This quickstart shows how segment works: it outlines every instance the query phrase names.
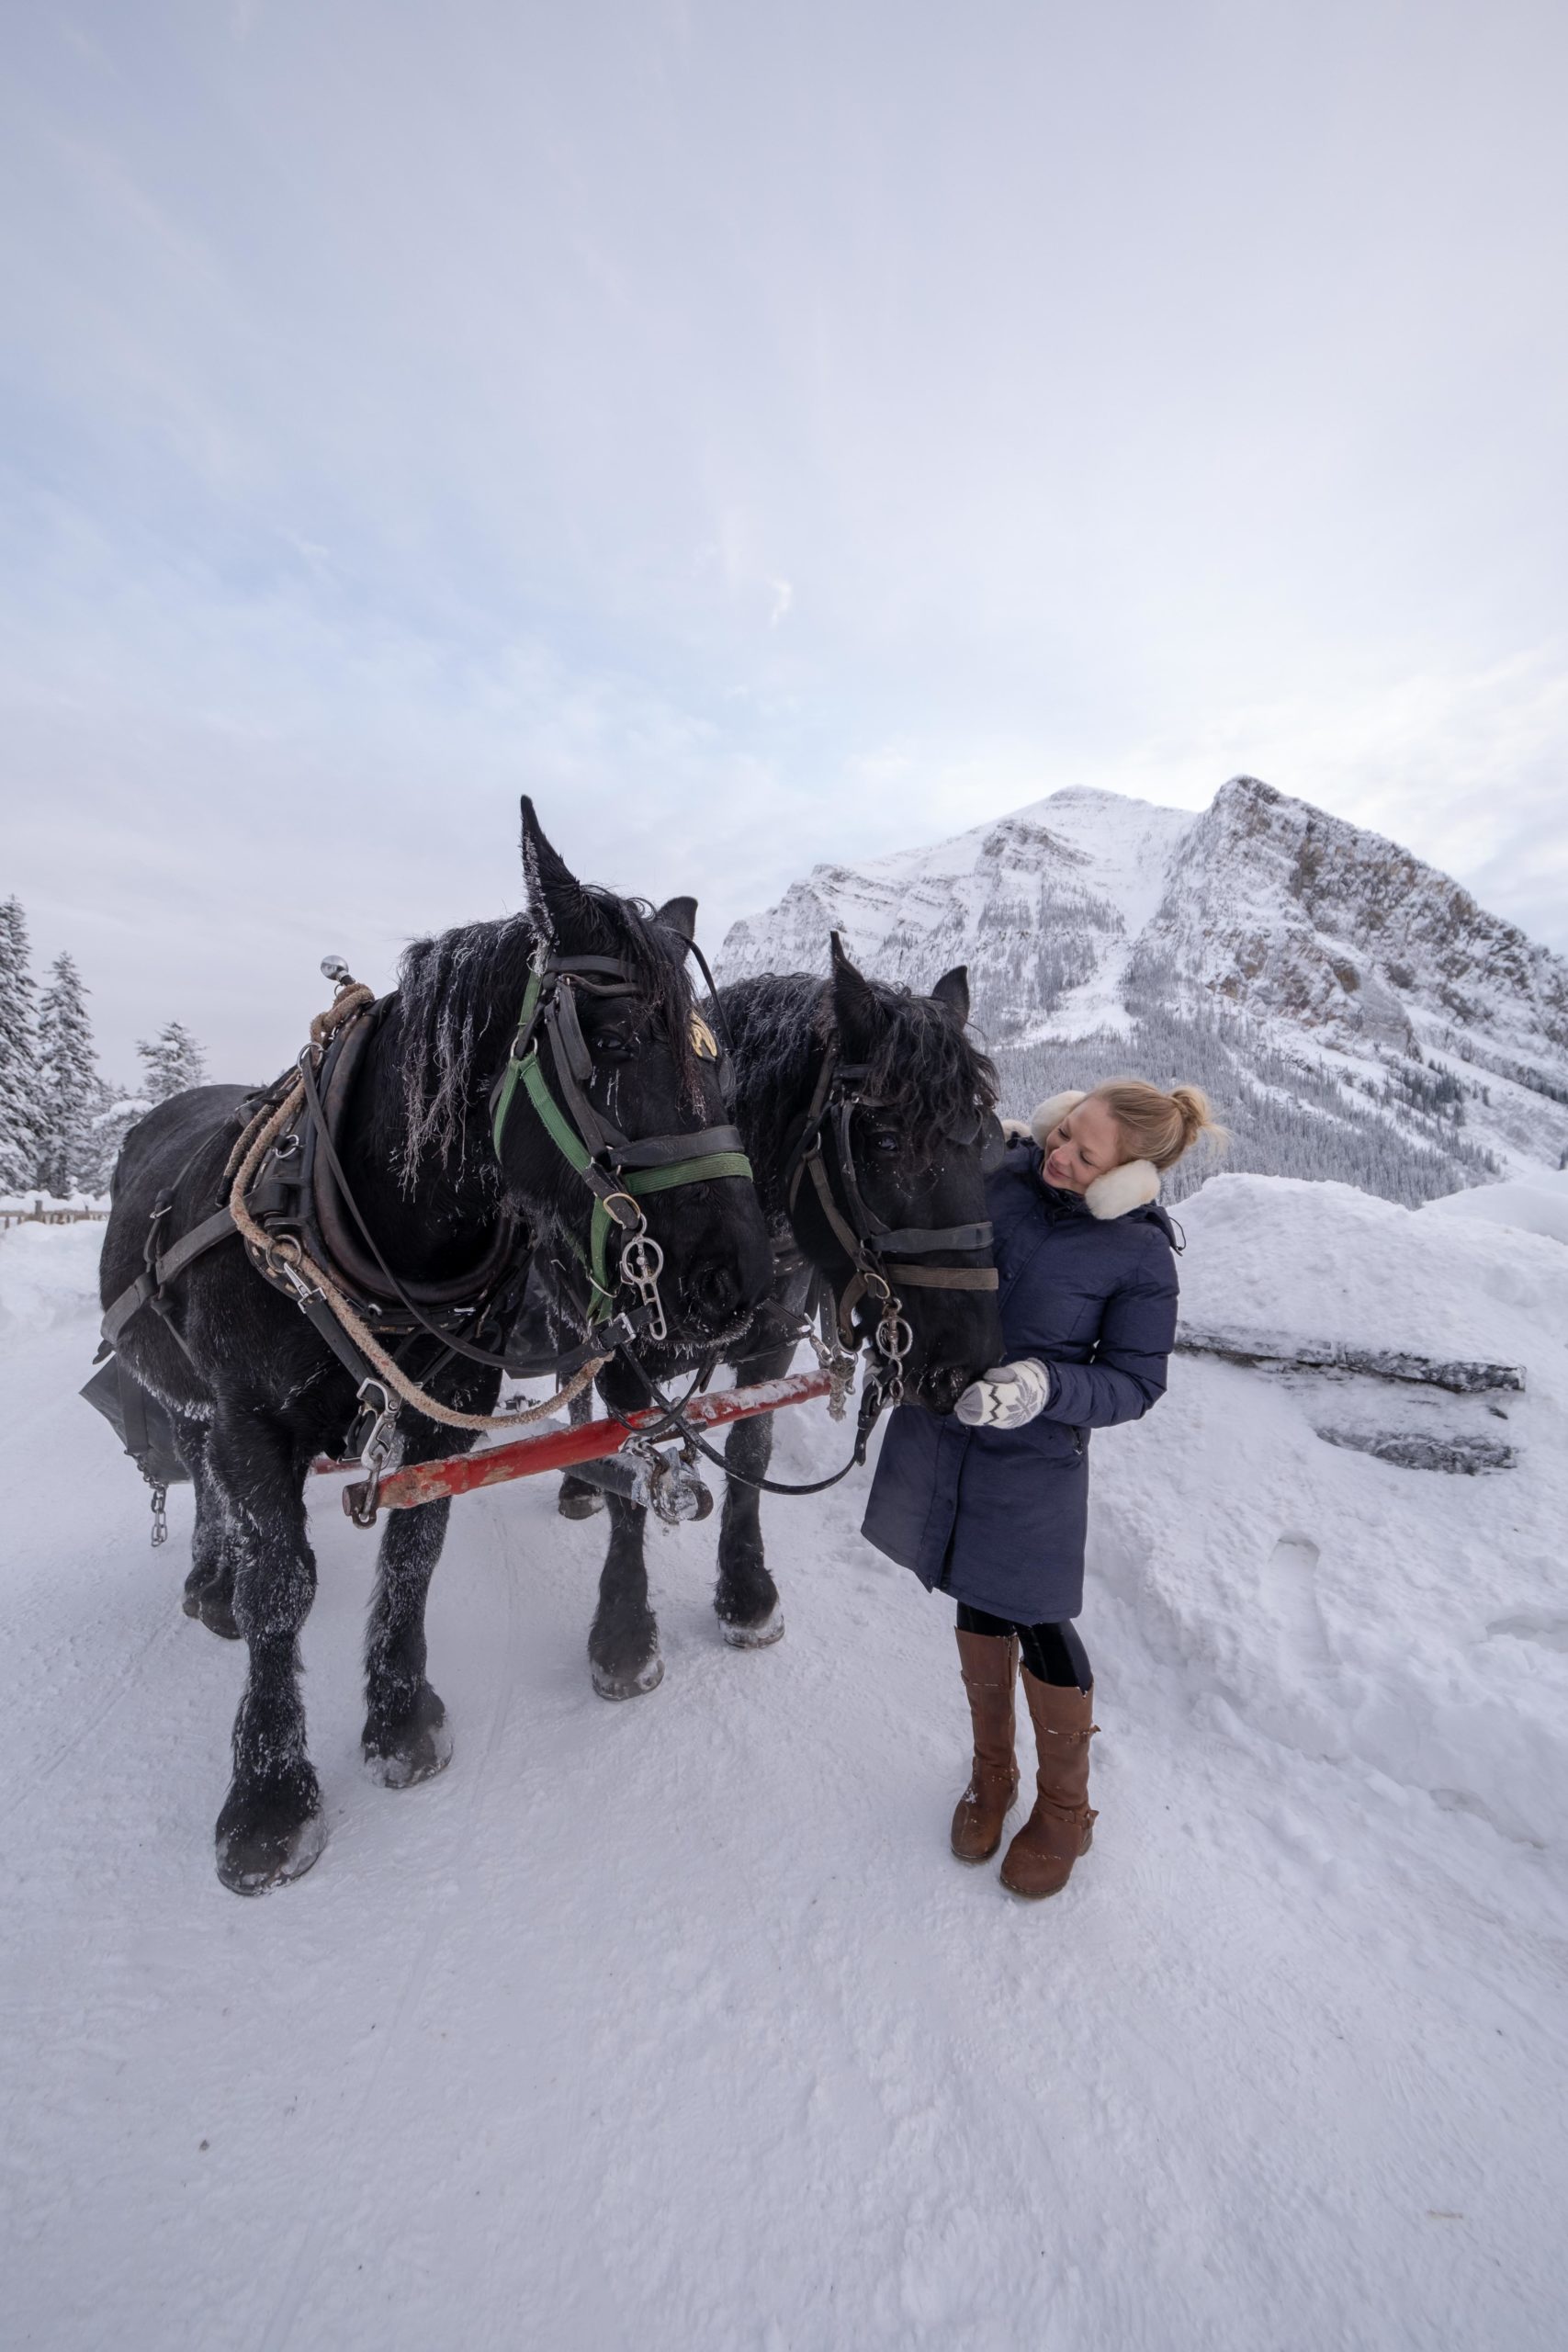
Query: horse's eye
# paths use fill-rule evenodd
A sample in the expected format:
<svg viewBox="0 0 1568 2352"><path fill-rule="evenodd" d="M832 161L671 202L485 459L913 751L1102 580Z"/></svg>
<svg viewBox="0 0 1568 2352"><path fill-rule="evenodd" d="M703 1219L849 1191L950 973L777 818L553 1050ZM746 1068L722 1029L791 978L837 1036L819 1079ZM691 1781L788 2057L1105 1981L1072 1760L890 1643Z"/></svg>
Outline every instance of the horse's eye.
<svg viewBox="0 0 1568 2352"><path fill-rule="evenodd" d="M616 1031L606 1031L593 1037L591 1049L595 1059L615 1060L628 1060L637 1057L640 1051L640 1041L636 1033L628 1034Z"/></svg>
<svg viewBox="0 0 1568 2352"><path fill-rule="evenodd" d="M896 1132L888 1130L874 1130L871 1138L873 1150L879 1155L891 1157L897 1154L900 1148L899 1138Z"/></svg>

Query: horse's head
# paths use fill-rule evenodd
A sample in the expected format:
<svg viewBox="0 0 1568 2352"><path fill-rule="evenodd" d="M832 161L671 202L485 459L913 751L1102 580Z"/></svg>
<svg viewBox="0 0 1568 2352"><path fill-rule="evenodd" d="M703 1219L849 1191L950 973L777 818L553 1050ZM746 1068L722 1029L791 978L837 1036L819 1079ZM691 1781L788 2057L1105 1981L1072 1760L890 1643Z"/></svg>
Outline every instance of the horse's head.
<svg viewBox="0 0 1568 2352"><path fill-rule="evenodd" d="M869 979L854 967L833 934L831 978L818 1016L824 1042L837 1060L820 1125L818 1163L795 1188L794 1216L803 1245L848 1304L857 1335L873 1340L883 1313L878 1274L897 1300L908 1345L902 1371L908 1396L938 1413L950 1412L963 1388L1002 1355L1003 1342L987 1219L984 1169L997 1136L995 1072L966 1034L969 1003L965 968L944 974L927 997ZM942 1276L956 1271L969 1279L949 1283ZM864 1289L856 1290L857 1253Z"/></svg>
<svg viewBox="0 0 1568 2352"><path fill-rule="evenodd" d="M580 882L545 837L529 799L523 799L523 859L536 945L518 1013L518 1032L491 1093L492 1136L505 1187L521 1211L576 1261L576 1292L618 1312L656 1306L636 1353L658 1378L739 1333L772 1286L773 1258L726 1093L727 1067L717 1040L697 1011L685 961L694 927L695 901L674 899L657 910ZM661 1255L654 1294L634 1278Z"/></svg>

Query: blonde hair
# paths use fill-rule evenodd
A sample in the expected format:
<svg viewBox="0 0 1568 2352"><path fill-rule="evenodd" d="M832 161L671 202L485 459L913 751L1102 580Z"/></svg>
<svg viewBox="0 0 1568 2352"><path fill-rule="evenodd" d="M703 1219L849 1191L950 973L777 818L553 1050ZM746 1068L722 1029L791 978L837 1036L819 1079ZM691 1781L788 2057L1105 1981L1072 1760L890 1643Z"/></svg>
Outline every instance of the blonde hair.
<svg viewBox="0 0 1568 2352"><path fill-rule="evenodd" d="M1176 1164L1201 1136L1207 1136L1221 1148L1228 1139L1227 1132L1213 1117L1206 1095L1198 1088L1180 1084L1165 1092L1143 1080L1128 1078L1108 1081L1093 1090L1094 1097L1105 1104L1128 1148L1128 1158L1146 1159L1161 1171Z"/></svg>

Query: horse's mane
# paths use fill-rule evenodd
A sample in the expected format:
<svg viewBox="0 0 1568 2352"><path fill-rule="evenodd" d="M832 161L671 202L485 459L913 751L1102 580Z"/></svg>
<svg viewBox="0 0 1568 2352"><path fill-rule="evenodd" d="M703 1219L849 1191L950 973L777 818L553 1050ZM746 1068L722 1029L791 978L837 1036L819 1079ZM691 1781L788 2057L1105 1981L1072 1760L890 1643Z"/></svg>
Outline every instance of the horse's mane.
<svg viewBox="0 0 1568 2352"><path fill-rule="evenodd" d="M904 1128L917 1157L935 1157L951 1133L961 1130L975 1110L993 1111L998 1092L993 1064L940 1002L882 980L866 979L881 1015L881 1035L863 1089L863 1097ZM806 1087L817 1066L817 1052L833 1034L835 1019L831 984L810 974L759 975L720 989L721 1007L734 1041L740 1124L754 1142L759 1183L783 1162L788 1128L806 1108Z"/></svg>
<svg viewBox="0 0 1568 2352"><path fill-rule="evenodd" d="M434 1153L443 1167L462 1162L477 1113L481 1113L520 1012L540 931L532 918L520 914L454 929L409 944L400 961L399 984L400 1115L395 1147L405 1187L411 1190L422 1158ZM651 906L592 886L582 886L566 953L621 956L665 1029L683 1102L698 1105L700 1087L690 1029L691 993L685 967L672 934L654 921Z"/></svg>

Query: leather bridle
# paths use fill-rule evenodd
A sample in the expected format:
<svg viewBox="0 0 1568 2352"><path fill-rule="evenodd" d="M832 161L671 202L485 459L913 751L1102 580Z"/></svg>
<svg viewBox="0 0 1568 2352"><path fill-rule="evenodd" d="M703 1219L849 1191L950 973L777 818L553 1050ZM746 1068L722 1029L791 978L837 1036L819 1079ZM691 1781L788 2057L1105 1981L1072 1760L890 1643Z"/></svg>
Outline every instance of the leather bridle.
<svg viewBox="0 0 1568 2352"><path fill-rule="evenodd" d="M863 1298L870 1296L878 1313L870 1340L889 1405L902 1401L902 1365L913 1344L913 1333L902 1312L902 1289L996 1291L999 1281L995 1266L936 1266L917 1262L937 1252L989 1250L994 1238L989 1219L945 1227L891 1227L867 1204L855 1162L852 1124L870 1066L844 1061L836 1046L828 1047L803 1125L787 1159L786 1205L793 1223L803 1181L808 1177L824 1218L853 1270L841 1289L825 1275L831 1295L834 1323L842 1346L852 1351L858 1343L852 1317ZM976 1108L975 1129L952 1140L967 1145L977 1138L983 1114ZM829 1134L833 1144L831 1165L822 1145Z"/></svg>
<svg viewBox="0 0 1568 2352"><path fill-rule="evenodd" d="M499 1159L510 1117L521 1092L555 1146L593 1196L586 1243L567 1237L589 1283L588 1318L595 1326L612 1317L616 1287L626 1283L637 1292L647 1337L657 1343L669 1336L658 1283L663 1252L649 1234L640 1201L659 1192L724 1179L753 1180L739 1131L732 1125L643 1138L630 1139L587 1099L594 1067L578 1010L579 993L601 1000L637 996L640 986L631 966L621 958L595 956L561 956L540 947L533 960L511 1053L492 1089L490 1104L492 1145ZM704 1024L722 1089L728 1087L728 1054ZM615 1266L609 1264L612 1235L618 1239ZM540 1045L548 1048L547 1076Z"/></svg>

